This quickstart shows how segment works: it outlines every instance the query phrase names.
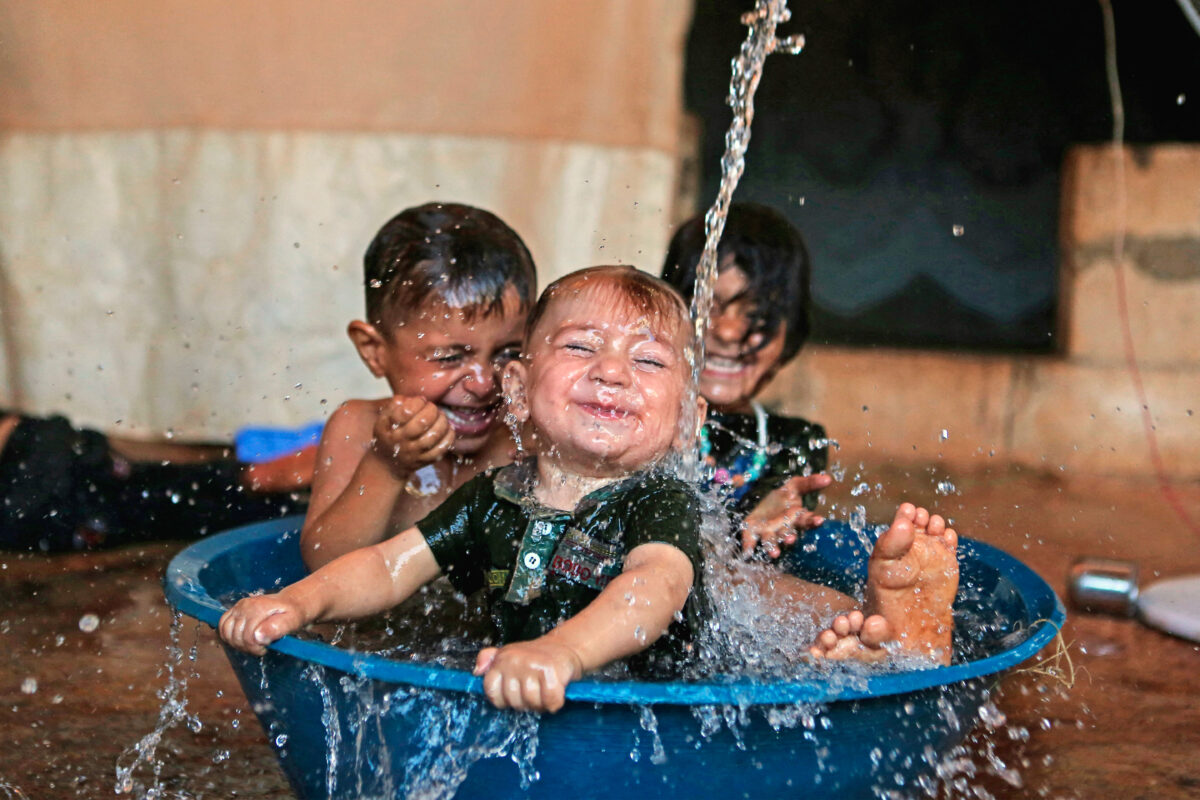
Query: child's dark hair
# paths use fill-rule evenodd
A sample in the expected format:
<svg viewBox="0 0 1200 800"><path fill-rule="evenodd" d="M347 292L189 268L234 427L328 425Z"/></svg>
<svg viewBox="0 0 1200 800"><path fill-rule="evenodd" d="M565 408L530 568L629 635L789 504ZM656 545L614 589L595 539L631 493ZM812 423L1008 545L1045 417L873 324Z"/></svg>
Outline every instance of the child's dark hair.
<svg viewBox="0 0 1200 800"><path fill-rule="evenodd" d="M614 290L619 296L618 302L623 301L638 312L677 322L689 333L689 340L679 344L686 347L690 342L691 325L687 305L677 290L667 282L648 273L629 266L610 265L586 268L567 274L547 286L527 318L524 338L526 354L530 349L531 339L539 322L558 295L579 285L595 281L597 285Z"/></svg>
<svg viewBox="0 0 1200 800"><path fill-rule="evenodd" d="M809 334L810 272L809 255L801 234L781 213L767 206L751 203L733 203L730 207L717 255L719 264L730 255L749 280L745 295L751 306L752 324L749 332L763 332L768 341L783 321L787 322L780 363L785 363L796 355ZM662 279L675 286L690 303L693 294L696 274L705 243L704 216L698 215L684 223L672 237L662 271Z"/></svg>
<svg viewBox="0 0 1200 800"><path fill-rule="evenodd" d="M530 308L536 296L536 272L530 252L518 234L492 213L468 205L449 203L429 203L401 211L381 228L364 254L364 281L367 321L378 326L401 318L406 311L417 308L434 294L452 304L485 316L498 310L509 286L516 290L524 310Z"/></svg>

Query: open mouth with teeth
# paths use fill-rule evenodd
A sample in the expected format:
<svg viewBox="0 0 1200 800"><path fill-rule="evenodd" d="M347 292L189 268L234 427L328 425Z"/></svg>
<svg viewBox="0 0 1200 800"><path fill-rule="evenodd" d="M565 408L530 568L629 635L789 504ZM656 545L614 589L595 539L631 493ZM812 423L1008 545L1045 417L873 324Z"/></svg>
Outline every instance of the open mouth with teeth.
<svg viewBox="0 0 1200 800"><path fill-rule="evenodd" d="M619 406L596 403L579 403L578 406L586 413L600 420L623 420L628 418L633 414L627 409Z"/></svg>
<svg viewBox="0 0 1200 800"><path fill-rule="evenodd" d="M473 407L438 404L457 436L464 437L471 437L483 434L490 430L498 417L500 403L495 403L485 406Z"/></svg>
<svg viewBox="0 0 1200 800"><path fill-rule="evenodd" d="M750 367L754 360L752 356L732 356L709 354L705 358L704 372L716 377L731 376L742 372Z"/></svg>

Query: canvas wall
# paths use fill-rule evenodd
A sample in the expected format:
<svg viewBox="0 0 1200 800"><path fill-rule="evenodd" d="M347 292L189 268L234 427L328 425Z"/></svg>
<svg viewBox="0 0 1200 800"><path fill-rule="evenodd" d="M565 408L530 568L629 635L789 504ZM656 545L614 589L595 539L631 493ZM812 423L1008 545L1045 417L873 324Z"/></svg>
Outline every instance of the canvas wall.
<svg viewBox="0 0 1200 800"><path fill-rule="evenodd" d="M17 0L0 8L0 82L5 88L0 110L0 405L68 414L81 423L141 436L165 432L188 438L224 438L242 424L295 424L327 414L340 398L382 391L357 361L343 330L361 312L360 255L377 227L405 206L436 199L473 203L497 212L527 239L544 283L576 267L609 261L658 268L676 211L682 51L692 8L686 0L607 0L603 3L354 0L334 4L308 0L169 0L160 3Z"/></svg>

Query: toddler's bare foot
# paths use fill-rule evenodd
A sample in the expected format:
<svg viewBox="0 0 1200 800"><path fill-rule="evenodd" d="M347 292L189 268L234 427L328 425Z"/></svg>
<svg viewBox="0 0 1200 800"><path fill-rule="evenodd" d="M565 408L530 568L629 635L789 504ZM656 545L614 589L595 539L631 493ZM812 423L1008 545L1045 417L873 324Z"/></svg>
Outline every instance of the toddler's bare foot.
<svg viewBox="0 0 1200 800"><path fill-rule="evenodd" d="M890 527L880 536L870 557L865 602L866 614L882 616L892 629L892 636L902 649L930 657L942 664L950 664L953 626L953 603L958 587L957 535L941 517L905 502L900 506Z"/></svg>
<svg viewBox="0 0 1200 800"><path fill-rule="evenodd" d="M884 617L877 615L866 617L858 609L834 618L830 627L821 633L809 651L812 657L818 659L825 658L833 660L854 660L872 662L883 660L888 654L882 645L895 637L891 625Z"/></svg>

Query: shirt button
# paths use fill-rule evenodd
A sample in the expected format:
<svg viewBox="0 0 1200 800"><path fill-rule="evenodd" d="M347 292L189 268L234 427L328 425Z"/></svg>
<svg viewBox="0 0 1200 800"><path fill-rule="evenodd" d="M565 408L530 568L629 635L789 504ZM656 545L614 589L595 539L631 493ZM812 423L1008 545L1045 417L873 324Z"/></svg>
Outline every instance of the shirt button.
<svg viewBox="0 0 1200 800"><path fill-rule="evenodd" d="M532 552L527 552L523 558L524 565L529 569L536 569L540 566L541 560L540 556L536 553Z"/></svg>

